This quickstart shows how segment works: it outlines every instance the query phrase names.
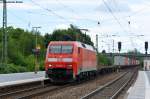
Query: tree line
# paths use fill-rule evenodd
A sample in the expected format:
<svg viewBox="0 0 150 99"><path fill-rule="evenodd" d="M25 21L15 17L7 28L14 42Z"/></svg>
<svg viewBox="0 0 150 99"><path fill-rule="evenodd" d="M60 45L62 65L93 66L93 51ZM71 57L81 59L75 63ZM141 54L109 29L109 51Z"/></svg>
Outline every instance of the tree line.
<svg viewBox="0 0 150 99"><path fill-rule="evenodd" d="M34 71L35 61L35 57L33 52L33 48L34 50L36 46L36 39L35 41L36 34L35 32L26 30L19 28L9 27L7 28L8 38L8 55L7 60L8 60L7 64L3 65L1 61L2 59L2 28L0 28L0 73L8 73L21 72ZM40 53L38 58L39 62L40 70L44 70L44 63L46 50L47 46L50 41L80 41L82 42L93 46L94 45L89 36L84 33L82 33L80 29L79 29L75 26L71 25L70 28L66 29L59 29L55 30L51 33L47 33L44 35L42 35L39 31L37 34L38 42L37 42L40 47ZM103 60L108 60L106 59L102 60L106 63L108 62Z"/></svg>

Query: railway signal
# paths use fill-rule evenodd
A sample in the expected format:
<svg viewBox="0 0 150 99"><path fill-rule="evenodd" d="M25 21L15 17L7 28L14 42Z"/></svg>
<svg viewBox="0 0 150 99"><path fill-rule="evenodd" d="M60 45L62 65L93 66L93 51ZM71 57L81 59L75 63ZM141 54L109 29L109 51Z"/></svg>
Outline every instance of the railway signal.
<svg viewBox="0 0 150 99"><path fill-rule="evenodd" d="M120 57L120 54L122 43L120 42L118 42L118 45L119 55ZM117 71L118 73L120 70L120 61L119 64Z"/></svg>
<svg viewBox="0 0 150 99"><path fill-rule="evenodd" d="M33 55L38 55L36 56L40 55L40 48L35 48L37 49L33 49L32 52L35 54Z"/></svg>
<svg viewBox="0 0 150 99"><path fill-rule="evenodd" d="M40 46L37 46L36 48L32 50L35 56L35 72L36 74L39 69L38 57L40 54Z"/></svg>
<svg viewBox="0 0 150 99"><path fill-rule="evenodd" d="M34 51L35 57L35 72L36 74L39 69L38 58L39 53L40 55L40 46L38 44L38 29L42 27L39 26L37 27L32 27L34 31L35 28L35 37L36 35L35 40L35 47Z"/></svg>
<svg viewBox="0 0 150 99"><path fill-rule="evenodd" d="M148 42L146 40L145 45L145 52L147 55L148 46Z"/></svg>
<svg viewBox="0 0 150 99"><path fill-rule="evenodd" d="M122 43L120 42L118 42L118 47L119 53L121 50Z"/></svg>

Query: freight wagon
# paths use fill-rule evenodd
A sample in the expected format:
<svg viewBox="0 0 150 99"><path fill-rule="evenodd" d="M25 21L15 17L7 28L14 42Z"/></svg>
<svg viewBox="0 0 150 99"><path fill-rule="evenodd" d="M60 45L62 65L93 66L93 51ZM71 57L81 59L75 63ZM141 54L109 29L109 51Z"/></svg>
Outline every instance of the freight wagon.
<svg viewBox="0 0 150 99"><path fill-rule="evenodd" d="M150 59L149 58L145 58L143 62L144 68L144 70L150 70Z"/></svg>
<svg viewBox="0 0 150 99"><path fill-rule="evenodd" d="M139 63L139 60L134 59L136 58L132 58L121 56L115 56L114 59L114 65L117 66L126 66L139 65L140 61Z"/></svg>

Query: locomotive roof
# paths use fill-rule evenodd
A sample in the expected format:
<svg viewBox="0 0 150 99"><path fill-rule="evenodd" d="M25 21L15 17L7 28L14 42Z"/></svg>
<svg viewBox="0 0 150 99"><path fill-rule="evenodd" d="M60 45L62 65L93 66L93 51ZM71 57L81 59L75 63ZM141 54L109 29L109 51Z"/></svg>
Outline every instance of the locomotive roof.
<svg viewBox="0 0 150 99"><path fill-rule="evenodd" d="M52 41L49 43L54 44L58 43L61 44L71 44L76 43L78 46L79 47L83 48L93 51L97 52L96 51L96 50L93 46L79 42L80 41Z"/></svg>
<svg viewBox="0 0 150 99"><path fill-rule="evenodd" d="M96 50L93 46L89 45L79 42L77 42L78 46L82 48L88 49L89 50L97 52L96 51Z"/></svg>

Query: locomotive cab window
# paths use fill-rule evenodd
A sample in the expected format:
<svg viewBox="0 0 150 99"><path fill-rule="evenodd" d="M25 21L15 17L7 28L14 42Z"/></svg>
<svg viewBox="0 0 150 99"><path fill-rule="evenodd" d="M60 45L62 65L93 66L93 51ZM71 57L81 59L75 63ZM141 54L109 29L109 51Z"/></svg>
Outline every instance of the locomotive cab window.
<svg viewBox="0 0 150 99"><path fill-rule="evenodd" d="M68 53L68 54L72 53L73 50L73 46L69 45L62 45L62 53Z"/></svg>
<svg viewBox="0 0 150 99"><path fill-rule="evenodd" d="M49 53L53 53L56 54L61 53L61 45L51 45L49 48Z"/></svg>
<svg viewBox="0 0 150 99"><path fill-rule="evenodd" d="M82 43L82 45L85 49L86 48L85 44Z"/></svg>
<svg viewBox="0 0 150 99"><path fill-rule="evenodd" d="M49 48L49 53L59 54L63 53L64 54L71 54L73 51L73 46L71 45L51 45Z"/></svg>

